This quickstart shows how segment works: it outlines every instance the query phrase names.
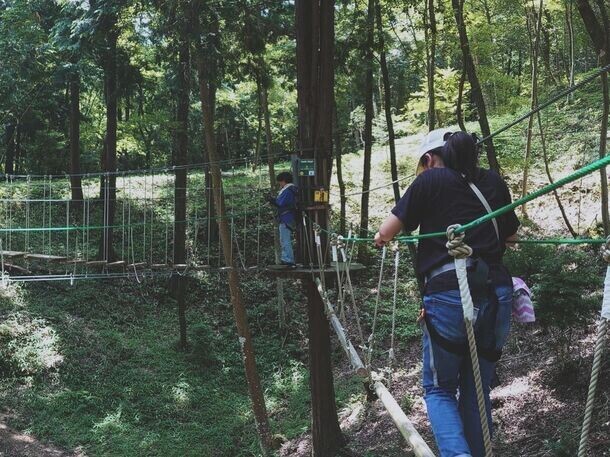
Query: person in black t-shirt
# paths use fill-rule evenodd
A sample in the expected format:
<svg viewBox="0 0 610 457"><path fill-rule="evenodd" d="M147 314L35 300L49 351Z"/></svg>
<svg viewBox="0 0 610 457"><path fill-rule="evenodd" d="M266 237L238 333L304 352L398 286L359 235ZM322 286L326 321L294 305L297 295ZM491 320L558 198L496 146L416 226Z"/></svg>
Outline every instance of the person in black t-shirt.
<svg viewBox="0 0 610 457"><path fill-rule="evenodd" d="M471 363L467 351L467 342L460 295L453 260L448 253L444 236L419 240L416 271L425 281L422 316L423 340L423 384L428 413L439 449L442 457L467 456L484 456L484 450ZM428 134L422 146L423 154L418 166L418 176L381 226L375 237L376 246L383 246L403 230L409 232L419 228L419 234L443 232L452 224L465 224L486 214L488 208L494 210L511 203L511 198L507 186L496 172L478 168L478 151L475 138L466 132L453 133L437 130ZM519 222L514 212L510 211L494 220L480 225L466 232L465 241L473 250L473 255L467 260L469 281L475 305L475 331L480 357L480 367L487 407L488 422L491 431L491 407L489 399L490 385L495 366L509 333L512 303L512 278L502 262L507 241L515 239Z"/></svg>

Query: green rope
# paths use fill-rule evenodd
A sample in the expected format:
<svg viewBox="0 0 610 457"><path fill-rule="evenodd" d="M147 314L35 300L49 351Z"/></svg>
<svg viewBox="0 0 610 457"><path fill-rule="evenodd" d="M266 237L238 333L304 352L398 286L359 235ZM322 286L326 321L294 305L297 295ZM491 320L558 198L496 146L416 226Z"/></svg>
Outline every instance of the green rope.
<svg viewBox="0 0 610 457"><path fill-rule="evenodd" d="M490 220L505 214L524 204L549 193L567 184L579 179L604 167L610 165L610 155L595 161L581 168L575 172L525 196L515 201L481 217L461 226L456 229L456 235L472 229ZM594 244L606 242L605 240L591 239L567 239L563 240L531 240L540 244ZM434 232L430 233L397 237L396 239L404 243L414 243L419 240L446 236L446 232ZM356 237L346 238L346 241L357 242L370 242L374 240L373 238Z"/></svg>
<svg viewBox="0 0 610 457"><path fill-rule="evenodd" d="M572 244L576 245L591 244L605 244L605 239L601 238L597 239L598 238L557 238L555 239L528 239L518 240L513 243L507 241L507 244L536 244L559 245L567 245Z"/></svg>
<svg viewBox="0 0 610 457"><path fill-rule="evenodd" d="M600 238L550 238L548 239L521 239L514 242L507 242L507 244L526 244L567 245L571 244L575 245L596 244L604 244L606 239ZM405 243L416 243L421 239L436 237L436 234L426 234L420 236L416 235L407 237L397 237L396 240ZM373 238L365 238L355 237L347 238L347 237L343 240L347 242L364 243L368 243L373 241ZM433 236L426 236L428 235L435 235Z"/></svg>
<svg viewBox="0 0 610 457"><path fill-rule="evenodd" d="M498 209L467 224L463 225L456 230L458 234L476 227L490 220L498 217L518 207L539 197L549 193L567 184L596 171L610 164L610 155L597 160L569 175L556 181L556 182L548 185L521 198L510 204Z"/></svg>

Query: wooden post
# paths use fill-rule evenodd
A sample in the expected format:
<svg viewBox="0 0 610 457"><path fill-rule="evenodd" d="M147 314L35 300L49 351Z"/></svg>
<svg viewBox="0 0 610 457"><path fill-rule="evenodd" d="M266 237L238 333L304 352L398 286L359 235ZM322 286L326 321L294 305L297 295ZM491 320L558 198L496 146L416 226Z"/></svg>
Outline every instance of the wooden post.
<svg viewBox="0 0 610 457"><path fill-rule="evenodd" d="M306 227L302 220L298 221L297 242L297 262L318 266L328 264L327 258L318 258L312 226L314 222L322 228L320 234L322 247L326 242L326 230L328 223L328 202L314 202L314 187L329 189L332 163L332 116L334 104L334 0L295 0L298 120L298 155L301 160L314 160L313 167L305 176L293 170L299 177L299 191L300 205L305 215ZM309 276L303 282L308 301L308 315L310 382L312 411L312 456L317 457L334 456L344 443L339 425L334 393L329 327L324 311L324 304L313 279Z"/></svg>
<svg viewBox="0 0 610 457"><path fill-rule="evenodd" d="M309 349L310 387L311 392L312 456L319 457L334 456L344 443L344 439L339 426L335 398L333 376L331 360L330 332L324 309L324 304L321 296L313 279L305 279L304 284L308 300L308 311L309 325L308 329Z"/></svg>

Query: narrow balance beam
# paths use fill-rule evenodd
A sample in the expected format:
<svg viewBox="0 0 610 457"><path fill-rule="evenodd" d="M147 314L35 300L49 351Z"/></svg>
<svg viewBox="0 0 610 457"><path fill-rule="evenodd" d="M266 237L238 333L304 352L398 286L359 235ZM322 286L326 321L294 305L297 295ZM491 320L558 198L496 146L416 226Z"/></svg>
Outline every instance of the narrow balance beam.
<svg viewBox="0 0 610 457"><path fill-rule="evenodd" d="M416 457L435 457L433 452L420 435L387 388L379 381L374 381L374 388L377 396L390 416L403 437L411 446ZM317 287L325 305L327 316L338 338L340 343L359 377L364 377L368 378L368 372L357 352L349 340L339 320L336 315L333 307L324 290L320 279L316 278Z"/></svg>
<svg viewBox="0 0 610 457"><path fill-rule="evenodd" d="M378 398L379 398L398 429L407 442L412 446L414 454L419 457L434 457L433 453L406 415L402 410L399 405L383 383L377 380L374 384L374 388Z"/></svg>
<svg viewBox="0 0 610 457"><path fill-rule="evenodd" d="M352 343L348 338L343 327L338 318L331 303L323 289L320 279L316 278L317 287L325 305L327 318L328 318L339 340L357 375L363 379L368 379L369 374Z"/></svg>

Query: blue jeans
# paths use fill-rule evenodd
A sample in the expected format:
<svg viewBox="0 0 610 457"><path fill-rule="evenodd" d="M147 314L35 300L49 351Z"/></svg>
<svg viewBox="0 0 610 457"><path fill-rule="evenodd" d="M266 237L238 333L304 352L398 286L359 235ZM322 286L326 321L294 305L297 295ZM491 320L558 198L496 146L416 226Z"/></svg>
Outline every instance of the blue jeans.
<svg viewBox="0 0 610 457"><path fill-rule="evenodd" d="M279 223L279 231L281 251L281 262L284 263L294 264L295 262L292 245L292 231L287 224L283 223Z"/></svg>
<svg viewBox="0 0 610 457"><path fill-rule="evenodd" d="M438 341L432 339L427 326L433 326L435 331L447 341L460 345L467 344L467 339L459 290L452 290L430 294L423 297L427 324L423 326L423 385L428 414L441 457L479 457L485 455L471 362L468 352L457 353L441 347ZM502 286L496 288L485 298L475 301L475 333L479 350L501 351L509 335L513 295L512 287ZM487 359L479 353L479 363L485 398L488 424L491 432L492 428L490 395L490 386L496 363Z"/></svg>

